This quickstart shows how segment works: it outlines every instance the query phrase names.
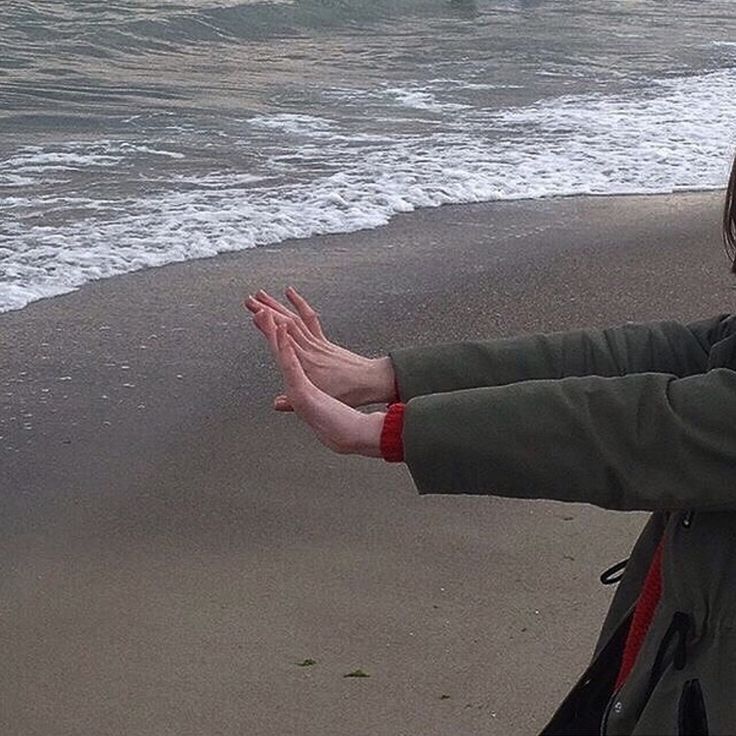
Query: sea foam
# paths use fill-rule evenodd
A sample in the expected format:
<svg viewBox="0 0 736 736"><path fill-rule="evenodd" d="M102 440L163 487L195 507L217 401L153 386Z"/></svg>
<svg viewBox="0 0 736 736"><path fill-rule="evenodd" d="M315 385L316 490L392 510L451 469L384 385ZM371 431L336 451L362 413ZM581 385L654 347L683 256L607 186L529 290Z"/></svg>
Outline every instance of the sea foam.
<svg viewBox="0 0 736 736"><path fill-rule="evenodd" d="M442 125L424 127L422 135L388 126L382 131L355 130L328 115L260 114L244 122L242 147L249 145L247 135L263 136L265 155L254 170L187 168L189 155L172 137L134 145L122 140L78 141L16 149L0 165L0 191L13 195L0 199L0 311L18 309L36 299L65 293L90 281L140 269L326 233L349 232L385 225L395 214L444 204L588 194L662 193L722 187L725 181L736 128L736 69L725 69L695 76L664 79L627 93L563 95L524 106L495 110L459 110L443 97L446 82L350 92L351 105L362 94L387 121L409 107L429 120L441 117ZM93 171L112 177L123 168L128 172L124 194L112 188L66 192L63 178ZM148 155L169 163L163 172L143 167Z"/></svg>

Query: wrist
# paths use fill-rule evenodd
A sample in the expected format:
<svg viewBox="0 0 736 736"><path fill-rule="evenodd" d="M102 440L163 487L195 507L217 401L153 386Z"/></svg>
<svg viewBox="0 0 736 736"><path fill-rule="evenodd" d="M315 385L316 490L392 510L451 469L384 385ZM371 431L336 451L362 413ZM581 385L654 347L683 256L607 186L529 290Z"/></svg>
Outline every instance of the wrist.
<svg viewBox="0 0 736 736"><path fill-rule="evenodd" d="M364 399L363 404L380 403L389 403L396 400L395 389L395 371L390 357L384 357L369 359L363 374L364 386Z"/></svg>
<svg viewBox="0 0 736 736"><path fill-rule="evenodd" d="M360 413L360 418L357 425L357 429L351 450L352 454L378 458L382 457L381 450L381 435L384 423L386 412L372 412L365 414Z"/></svg>

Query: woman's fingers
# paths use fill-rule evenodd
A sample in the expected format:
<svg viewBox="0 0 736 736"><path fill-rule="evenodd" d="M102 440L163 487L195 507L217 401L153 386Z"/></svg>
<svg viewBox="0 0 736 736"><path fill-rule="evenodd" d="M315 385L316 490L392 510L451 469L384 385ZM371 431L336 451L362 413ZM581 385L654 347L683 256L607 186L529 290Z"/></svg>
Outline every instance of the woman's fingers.
<svg viewBox="0 0 736 736"><path fill-rule="evenodd" d="M274 313L274 318L277 324L285 323L289 333L302 348L307 349L319 349L321 347L299 318L294 319L285 317L280 313ZM263 308L268 309L268 307Z"/></svg>
<svg viewBox="0 0 736 736"><path fill-rule="evenodd" d="M306 299L299 294L294 287L289 286L285 293L290 302L294 305L307 328L312 334L321 339L327 341L327 339L325 335L320 322L318 313L313 309Z"/></svg>
<svg viewBox="0 0 736 736"><path fill-rule="evenodd" d="M243 301L243 305L250 311L255 314L259 311L261 307L259 303L255 299L252 295L248 295Z"/></svg>
<svg viewBox="0 0 736 736"><path fill-rule="evenodd" d="M288 330L295 339L298 345L305 350L323 348L315 340L313 336L307 331L305 326L300 321L291 319L286 317L281 313L275 311L269 307L261 305L261 306L253 310L255 316L262 312L270 312L274 323L277 325L282 323L286 324ZM262 318L256 321L254 316L254 322L260 330L265 323ZM248 306L249 310L252 307Z"/></svg>
<svg viewBox="0 0 736 736"><path fill-rule="evenodd" d="M323 341L328 341L322 328L318 314L304 297L299 294L294 287L287 287L286 296L298 311L295 313L269 294L264 290L259 290L255 296L249 296L245 301L245 306L251 311L257 311L261 305L269 307L284 317L291 319L307 332Z"/></svg>
<svg viewBox="0 0 736 736"><path fill-rule="evenodd" d="M289 328L285 321L281 321L269 309L263 309L254 315L253 321L267 339L270 348L273 356L278 361L279 348L278 339L278 331L279 327ZM298 342L294 341L292 348L298 359L304 358L304 350ZM300 369L302 368L300 363Z"/></svg>
<svg viewBox="0 0 736 736"><path fill-rule="evenodd" d="M278 309L254 297L250 296L244 301L244 305L255 314L262 310L268 309L272 311L274 319L277 324L281 322L286 322L289 331L295 338L300 345L305 348L322 348L320 344L315 338L313 334L305 325L300 316L296 315L288 310L284 309Z"/></svg>
<svg viewBox="0 0 736 736"><path fill-rule="evenodd" d="M272 314L268 309L262 309L253 316L252 320L258 329L263 333L267 340L273 356L277 360L279 350L278 348L276 330L277 326Z"/></svg>
<svg viewBox="0 0 736 736"><path fill-rule="evenodd" d="M265 291L262 289L257 292L255 297L257 300L270 307L275 311L287 317L298 320L299 316Z"/></svg>
<svg viewBox="0 0 736 736"><path fill-rule="evenodd" d="M278 335L278 327L271 313L266 308L254 315L253 320L267 338L271 351L279 366L282 366L280 355L283 349L279 344ZM291 402L285 394L280 394L274 399L273 406L275 410L280 411L290 412L294 410Z"/></svg>
<svg viewBox="0 0 736 736"><path fill-rule="evenodd" d="M251 312L256 313L262 309L267 308L272 310L278 322L285 319L296 323L300 321L300 317L292 311L287 308L263 290L259 290L255 296L250 295L244 300L244 304Z"/></svg>
<svg viewBox="0 0 736 736"><path fill-rule="evenodd" d="M297 356L290 337L284 324L276 326L277 357L278 363L285 381L287 390L286 394L293 407L297 410L308 398L308 392L312 385L305 373Z"/></svg>

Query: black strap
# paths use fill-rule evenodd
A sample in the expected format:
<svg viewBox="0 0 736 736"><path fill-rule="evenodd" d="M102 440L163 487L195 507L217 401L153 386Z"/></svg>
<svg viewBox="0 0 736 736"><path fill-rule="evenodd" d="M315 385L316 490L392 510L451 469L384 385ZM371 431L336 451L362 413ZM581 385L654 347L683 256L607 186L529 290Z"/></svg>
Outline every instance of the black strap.
<svg viewBox="0 0 736 736"><path fill-rule="evenodd" d="M678 637L675 647L672 661L676 670L684 669L686 662L686 655L687 637L690 627L690 616L677 610L673 615L671 622L663 637L657 652L650 676L649 693L653 691L664 670L664 663L669 649L669 645L674 637Z"/></svg>
<svg viewBox="0 0 736 736"><path fill-rule="evenodd" d="M610 585L618 583L622 579L625 568L630 558L626 558L610 567L602 573L601 572L600 579L601 583L605 585Z"/></svg>
<svg viewBox="0 0 736 736"><path fill-rule="evenodd" d="M673 615L671 622L660 643L650 675L647 693L642 703L637 719L648 702L666 667L665 660L668 654L673 637L678 636L673 658L673 664L676 670L684 669L686 662L686 641L690 626L690 618L687 614L677 611Z"/></svg>

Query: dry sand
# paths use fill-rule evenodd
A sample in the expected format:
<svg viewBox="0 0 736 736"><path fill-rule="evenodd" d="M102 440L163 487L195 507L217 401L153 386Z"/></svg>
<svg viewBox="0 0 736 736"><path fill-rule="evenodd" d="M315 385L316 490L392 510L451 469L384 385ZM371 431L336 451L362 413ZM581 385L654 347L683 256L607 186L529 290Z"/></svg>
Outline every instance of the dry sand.
<svg viewBox="0 0 736 736"><path fill-rule="evenodd" d="M673 318L687 321L732 309L734 282L718 239L720 192L659 197L587 198L447 207L401 216L380 230L312 239L119 277L0 317L0 642L0 732L5 736L402 736L527 735L539 730L587 661L612 591L597 583L599 570L624 557L645 516L607 512L588 506L464 496L417 497L406 468L375 460L332 456L291 416L271 411L271 398L281 387L267 351L239 300L262 286L276 293L293 283L319 306L332 337L356 350L376 356L401 345ZM344 678L358 667L370 678Z"/></svg>

